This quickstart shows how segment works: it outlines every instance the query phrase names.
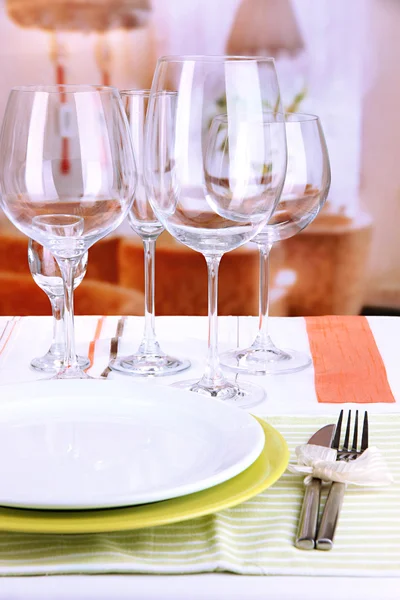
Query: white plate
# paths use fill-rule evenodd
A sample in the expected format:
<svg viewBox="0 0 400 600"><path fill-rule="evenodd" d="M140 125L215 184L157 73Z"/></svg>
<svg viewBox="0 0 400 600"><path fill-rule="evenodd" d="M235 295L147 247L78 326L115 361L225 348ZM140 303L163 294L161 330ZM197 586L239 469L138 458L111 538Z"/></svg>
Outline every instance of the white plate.
<svg viewBox="0 0 400 600"><path fill-rule="evenodd" d="M218 401L166 386L134 382L73 380L69 381L44 381L0 387L0 506L49 509L84 509L126 506L158 501L200 491L232 478L252 464L259 455L264 445L264 433L258 422L246 412Z"/></svg>

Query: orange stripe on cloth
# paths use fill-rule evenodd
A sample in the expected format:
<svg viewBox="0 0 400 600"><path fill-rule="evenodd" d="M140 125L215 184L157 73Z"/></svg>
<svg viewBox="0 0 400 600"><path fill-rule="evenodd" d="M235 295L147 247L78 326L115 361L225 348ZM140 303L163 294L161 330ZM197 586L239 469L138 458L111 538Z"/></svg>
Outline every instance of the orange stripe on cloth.
<svg viewBox="0 0 400 600"><path fill-rule="evenodd" d="M323 317L306 317L306 324L315 372L315 385L318 402L325 403L394 403L395 399L389 385L384 364L368 322L364 316L325 316Z"/></svg>
<svg viewBox="0 0 400 600"><path fill-rule="evenodd" d="M88 357L90 361L90 366L85 369L86 372L89 369L93 366L96 343L99 340L104 323L107 317L103 316L98 319L95 331L94 337L90 343L89 346Z"/></svg>

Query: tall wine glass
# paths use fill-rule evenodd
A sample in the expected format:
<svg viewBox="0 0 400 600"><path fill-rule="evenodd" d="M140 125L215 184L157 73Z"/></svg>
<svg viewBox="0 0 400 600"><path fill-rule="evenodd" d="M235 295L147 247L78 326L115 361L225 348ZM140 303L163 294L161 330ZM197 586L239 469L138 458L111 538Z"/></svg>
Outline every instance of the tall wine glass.
<svg viewBox="0 0 400 600"><path fill-rule="evenodd" d="M217 334L217 294L218 268L223 254L240 246L252 239L264 226L274 210L283 185L286 168L286 145L284 119L280 108L280 96L274 61L266 58L223 57L164 57L158 61L147 115L145 171L149 197L156 215L167 230L179 241L204 255L208 269L209 309L208 352L205 371L200 381L183 381L176 385L204 395L218 398L244 407L254 405L263 399L264 393L259 387L245 382L238 384L225 379L219 364ZM273 107L268 128L261 117L268 107Z"/></svg>
<svg viewBox="0 0 400 600"><path fill-rule="evenodd" d="M30 238L28 246L28 262L31 274L35 282L45 293L49 299L51 307L53 320L53 330L52 341L48 351L42 356L33 358L30 363L32 368L38 371L53 373L59 371L63 366L65 351L65 340L63 316L64 312L64 288L61 273L57 262L51 253L39 243ZM80 285L86 273L88 257L88 253L85 253L77 264L74 279L74 290ZM87 356L77 356L77 360L80 367L84 370L90 366L90 362Z"/></svg>
<svg viewBox="0 0 400 600"><path fill-rule="evenodd" d="M190 366L190 361L186 359L182 360L164 353L161 349L155 333L155 304L154 300L155 286L155 257L156 241L164 228L154 214L146 194L143 177L144 134L145 120L150 92L149 90L129 90L121 91L121 95L130 126L138 173L138 181L134 201L128 216L129 222L132 228L143 240L144 250L145 298L145 317L144 336L138 349L133 355L115 358L110 364L111 369L134 376L158 376L171 375L186 369Z"/></svg>
<svg viewBox="0 0 400 600"><path fill-rule="evenodd" d="M260 254L260 289L259 312L259 329L256 339L249 348L229 351L222 354L220 358L223 365L237 372L252 374L282 374L302 370L311 364L310 355L291 349L279 349L273 342L268 331L268 304L269 260L270 250L275 242L289 238L300 232L315 219L324 203L329 190L331 177L328 152L321 124L317 116L293 113L286 116L286 125L288 156L287 174L283 191L275 212L266 226L253 240L258 246Z"/></svg>
<svg viewBox="0 0 400 600"><path fill-rule="evenodd" d="M114 230L124 219L132 203L136 180L136 170L129 128L119 93L115 88L90 86L29 86L12 89L8 100L0 138L0 171L1 205L9 220L26 235L41 244L53 254L59 265L63 280L65 297L64 313L66 341L66 350L63 368L57 373L56 378L89 378L78 365L75 349L73 310L73 285L76 266L86 252L94 243Z"/></svg>

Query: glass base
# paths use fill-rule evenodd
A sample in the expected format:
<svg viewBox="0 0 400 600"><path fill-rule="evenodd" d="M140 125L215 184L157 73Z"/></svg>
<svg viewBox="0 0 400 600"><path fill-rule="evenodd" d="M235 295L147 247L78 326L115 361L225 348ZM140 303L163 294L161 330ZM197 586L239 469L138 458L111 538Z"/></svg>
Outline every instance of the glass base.
<svg viewBox="0 0 400 600"><path fill-rule="evenodd" d="M127 375L143 377L150 376L166 376L175 374L189 368L191 364L189 360L181 360L177 358L162 354L158 355L144 355L137 354L129 356L117 358L110 362L109 367L113 370Z"/></svg>
<svg viewBox="0 0 400 600"><path fill-rule="evenodd" d="M220 356L220 365L238 373L245 373L253 375L287 374L303 370L311 365L312 361L310 356L304 353L290 349L279 349L273 345L269 348L260 348L250 347L246 349L226 352Z"/></svg>
<svg viewBox="0 0 400 600"><path fill-rule="evenodd" d="M243 409L251 408L263 402L266 398L265 390L259 386L248 382L242 382L235 384L225 380L221 385L211 388L204 386L201 381L195 380L186 380L174 383L172 386L178 388L187 390L208 397L218 399Z"/></svg>
<svg viewBox="0 0 400 600"><path fill-rule="evenodd" d="M44 356L35 358L31 360L30 366L34 369L38 371L51 373L58 372L63 366L63 358L47 352ZM77 355L77 358L79 367L82 369L87 369L90 365L90 360L86 357Z"/></svg>
<svg viewBox="0 0 400 600"><path fill-rule="evenodd" d="M62 369L51 378L53 380L79 379L83 380L90 379L104 379L101 377L93 377L84 372L83 370L78 367L76 368Z"/></svg>

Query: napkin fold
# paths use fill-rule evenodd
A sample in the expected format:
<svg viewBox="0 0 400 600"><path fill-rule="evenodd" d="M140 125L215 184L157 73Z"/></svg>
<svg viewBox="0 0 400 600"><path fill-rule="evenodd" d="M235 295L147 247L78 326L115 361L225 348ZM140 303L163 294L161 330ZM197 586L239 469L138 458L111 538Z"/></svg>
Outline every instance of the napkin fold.
<svg viewBox="0 0 400 600"><path fill-rule="evenodd" d="M394 481L382 454L377 447L368 447L357 459L350 461L337 460L337 450L311 444L304 444L296 447L297 464L288 464L289 472L301 474L308 474L304 481L305 485L309 483L313 476L326 482L339 482L361 486L381 487L389 485Z"/></svg>

